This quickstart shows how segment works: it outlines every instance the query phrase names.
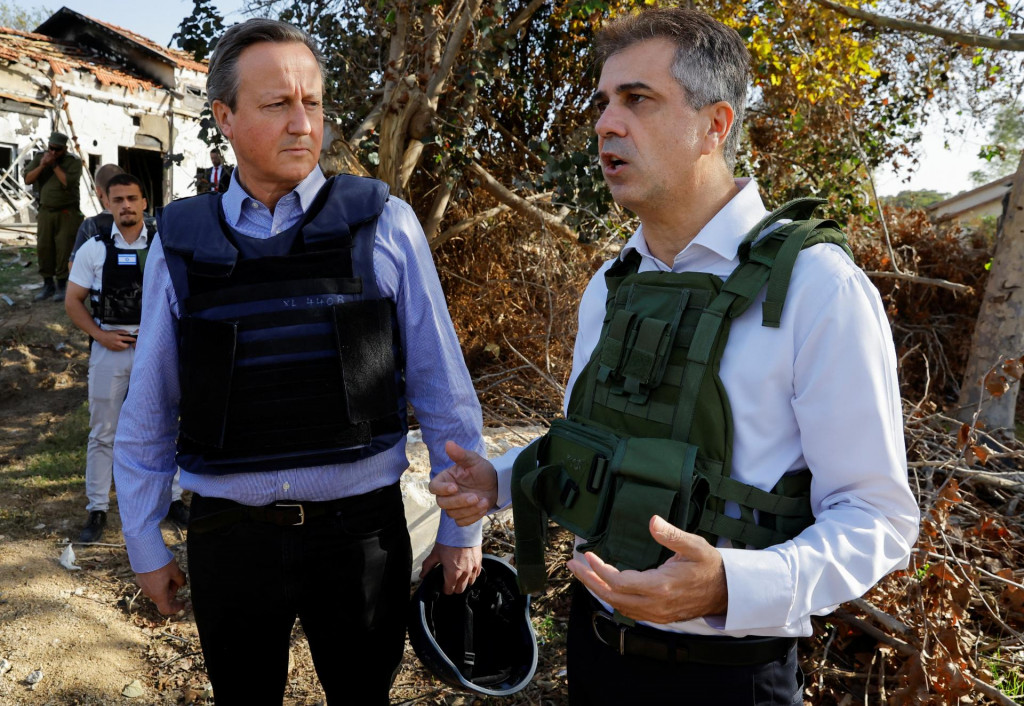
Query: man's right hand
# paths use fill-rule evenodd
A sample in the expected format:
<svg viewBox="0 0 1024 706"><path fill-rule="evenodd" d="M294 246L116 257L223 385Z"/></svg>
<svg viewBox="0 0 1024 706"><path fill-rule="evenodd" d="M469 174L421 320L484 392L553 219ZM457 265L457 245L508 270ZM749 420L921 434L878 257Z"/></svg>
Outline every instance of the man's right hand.
<svg viewBox="0 0 1024 706"><path fill-rule="evenodd" d="M447 441L445 448L446 452L455 465L436 475L430 482L428 488L436 497L437 504L443 510L460 526L467 526L479 520L496 505L498 491L497 474L493 465L479 454L465 449L452 441Z"/></svg>
<svg viewBox="0 0 1024 706"><path fill-rule="evenodd" d="M136 580L143 593L153 601L161 614L168 615L173 615L184 609L185 602L177 598L177 592L187 584L187 578L173 558L167 565L154 571L136 574Z"/></svg>
<svg viewBox="0 0 1024 706"><path fill-rule="evenodd" d="M136 342L137 337L123 330L117 330L101 331L101 333L95 336L96 340L103 346L112 351L123 351Z"/></svg>

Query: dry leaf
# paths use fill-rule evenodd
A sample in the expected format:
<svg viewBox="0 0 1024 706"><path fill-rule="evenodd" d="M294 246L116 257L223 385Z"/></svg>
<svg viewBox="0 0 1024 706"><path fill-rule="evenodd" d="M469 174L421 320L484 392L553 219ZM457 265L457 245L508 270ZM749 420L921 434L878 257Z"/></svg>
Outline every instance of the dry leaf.
<svg viewBox="0 0 1024 706"><path fill-rule="evenodd" d="M1024 359L1008 359L1004 361L1002 368L1006 374L1015 380L1020 380L1023 375L1024 377Z"/></svg>
<svg viewBox="0 0 1024 706"><path fill-rule="evenodd" d="M957 445L957 450L962 450L967 445L971 438L972 434L972 428L969 424L965 423L961 425L961 426L958 432Z"/></svg>
<svg viewBox="0 0 1024 706"><path fill-rule="evenodd" d="M994 371L988 374L985 379L985 389L994 397L1001 397L1009 388L1009 384L1005 376L999 374Z"/></svg>

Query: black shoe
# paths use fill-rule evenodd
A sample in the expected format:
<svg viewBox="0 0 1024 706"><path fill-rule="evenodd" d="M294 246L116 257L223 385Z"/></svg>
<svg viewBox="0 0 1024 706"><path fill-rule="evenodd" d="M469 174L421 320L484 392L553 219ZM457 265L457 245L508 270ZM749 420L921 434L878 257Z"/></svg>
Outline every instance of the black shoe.
<svg viewBox="0 0 1024 706"><path fill-rule="evenodd" d="M44 281L44 289L34 297L34 301L42 301L52 299L56 292L56 288L52 279L49 278Z"/></svg>
<svg viewBox="0 0 1024 706"><path fill-rule="evenodd" d="M89 543L99 541L106 524L107 514L105 511L91 511L89 515L88 521L81 531L78 539L79 543Z"/></svg>
<svg viewBox="0 0 1024 706"><path fill-rule="evenodd" d="M166 518L180 527L184 529L188 526L190 514L190 509L182 500L178 499L171 502Z"/></svg>
<svg viewBox="0 0 1024 706"><path fill-rule="evenodd" d="M56 284L56 288L54 293L52 296L52 300L55 302L63 302L65 298L66 290L66 280L58 280Z"/></svg>

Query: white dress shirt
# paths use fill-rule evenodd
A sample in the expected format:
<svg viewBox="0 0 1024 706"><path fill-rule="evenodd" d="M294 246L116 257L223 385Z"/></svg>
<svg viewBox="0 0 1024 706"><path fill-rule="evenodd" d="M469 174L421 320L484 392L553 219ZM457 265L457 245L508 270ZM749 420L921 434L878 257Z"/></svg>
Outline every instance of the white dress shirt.
<svg viewBox="0 0 1024 706"><path fill-rule="evenodd" d="M812 615L829 613L837 605L862 595L890 571L906 567L919 527L919 505L908 487L901 407L891 330L876 288L837 245L821 244L803 251L796 261L779 329L761 326L764 292L733 322L719 373L728 394L735 426L731 477L769 491L787 470L812 469L811 503L816 522L790 541L761 550L722 548L729 595L728 614L655 627L689 633L723 635L810 636ZM739 179L740 191L676 257L671 269L651 255L640 228L619 255L635 250L642 256L639 271L707 272L726 278L739 263L736 249L746 233L767 213L753 180ZM603 278L610 261L593 277L582 297L569 392L597 345L603 322L607 289ZM516 451L493 460L499 474L499 506L510 503L510 474Z"/></svg>

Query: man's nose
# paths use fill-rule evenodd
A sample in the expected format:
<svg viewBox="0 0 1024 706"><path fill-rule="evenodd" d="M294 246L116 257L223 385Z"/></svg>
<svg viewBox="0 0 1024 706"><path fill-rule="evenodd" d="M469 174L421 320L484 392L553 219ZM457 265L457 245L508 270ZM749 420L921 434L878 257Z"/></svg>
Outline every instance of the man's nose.
<svg viewBox="0 0 1024 706"><path fill-rule="evenodd" d="M604 138L611 136L624 136L626 131L625 125L620 112L614 105L608 105L600 114L594 126L595 132L599 137Z"/></svg>
<svg viewBox="0 0 1024 706"><path fill-rule="evenodd" d="M289 133L299 135L309 134L311 131L311 122L307 113L305 103L299 102L290 109L288 127Z"/></svg>

